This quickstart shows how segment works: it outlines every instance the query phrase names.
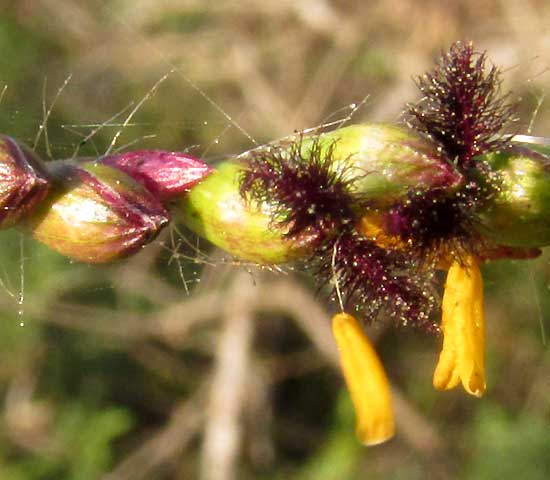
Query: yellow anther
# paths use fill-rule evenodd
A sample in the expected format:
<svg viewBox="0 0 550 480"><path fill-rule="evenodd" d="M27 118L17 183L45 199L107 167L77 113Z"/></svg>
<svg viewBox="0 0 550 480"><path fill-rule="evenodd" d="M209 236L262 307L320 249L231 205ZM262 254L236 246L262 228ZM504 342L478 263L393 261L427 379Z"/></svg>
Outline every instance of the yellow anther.
<svg viewBox="0 0 550 480"><path fill-rule="evenodd" d="M375 243L382 248L399 249L405 248L406 244L399 236L388 234L384 228L384 220L381 214L375 213L370 213L361 218L356 228L361 234L375 242Z"/></svg>
<svg viewBox="0 0 550 480"><path fill-rule="evenodd" d="M332 322L333 333L339 349L341 365L356 413L357 435L360 441L366 445L374 445L385 442L394 435L395 428L389 383L382 365L374 349L360 324L353 316L343 313L334 316Z"/></svg>
<svg viewBox="0 0 550 480"><path fill-rule="evenodd" d="M446 281L442 305L442 317L443 345L439 360L434 373L433 380L434 387L441 390L454 388L460 382L468 393L480 397L484 394L486 386L484 362L485 323L483 307L483 287L481 274L477 259L472 255L467 255L459 261L454 260L450 266Z"/></svg>

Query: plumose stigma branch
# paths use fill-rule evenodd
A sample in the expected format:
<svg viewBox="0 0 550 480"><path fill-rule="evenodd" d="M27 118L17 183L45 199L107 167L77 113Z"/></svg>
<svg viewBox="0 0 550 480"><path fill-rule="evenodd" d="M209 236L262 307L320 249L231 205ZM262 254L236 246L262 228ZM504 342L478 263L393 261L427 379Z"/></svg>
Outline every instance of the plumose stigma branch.
<svg viewBox="0 0 550 480"><path fill-rule="evenodd" d="M440 59L433 70L416 79L423 98L406 106L406 125L358 124L327 132L302 134L248 151L213 168L185 154L160 151L142 151L114 154L94 159L78 159L43 163L32 151L9 137L0 137L0 227L17 227L67 257L90 263L110 262L132 254L150 242L173 219L236 257L267 265L301 261L322 284L329 284L343 311L333 318L333 332L339 348L344 375L356 410L358 435L363 444L379 444L394 435L394 425L388 381L378 358L355 315L372 322L379 316L394 318L397 323L443 334L443 346L432 382L437 389L449 389L461 384L468 393L480 397L485 392L483 287L479 264L495 259L534 259L550 241L550 148L547 142L505 132L517 109L509 94L501 92L500 71L470 44L457 42ZM449 271L440 305L436 270Z"/></svg>

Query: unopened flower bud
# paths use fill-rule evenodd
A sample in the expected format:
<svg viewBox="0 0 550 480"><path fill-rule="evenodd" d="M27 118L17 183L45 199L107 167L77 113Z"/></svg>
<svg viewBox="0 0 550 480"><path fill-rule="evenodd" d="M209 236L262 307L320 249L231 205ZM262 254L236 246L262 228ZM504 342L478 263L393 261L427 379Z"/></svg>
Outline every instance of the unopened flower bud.
<svg viewBox="0 0 550 480"><path fill-rule="evenodd" d="M523 146L515 146L501 152L495 152L484 155L484 159L495 173L493 177L484 180L495 184L495 193L492 198L488 199L484 207L479 212L474 225L481 233L497 244L520 247L541 247L550 245L550 169L550 157Z"/></svg>
<svg viewBox="0 0 550 480"><path fill-rule="evenodd" d="M349 176L358 178L354 183L354 189L379 206L393 203L413 190L421 192L436 189L444 189L451 190L459 186L463 180L462 176L443 156L437 145L409 130L398 126L382 124L358 124L321 134L318 139L326 149L331 148L334 162L334 168L341 169L346 168ZM306 138L303 142L302 150L307 151L312 140Z"/></svg>
<svg viewBox="0 0 550 480"><path fill-rule="evenodd" d="M240 258L264 264L288 262L302 257L311 250L312 239L305 235L296 238L287 236L288 229L276 227L273 223L269 204L260 205L246 202L240 194L239 181L244 166L234 162L227 162L222 164L211 174L178 201L173 210L175 216L196 233L228 252Z"/></svg>
<svg viewBox="0 0 550 480"><path fill-rule="evenodd" d="M123 172L97 162L75 163L60 162L53 165L51 170L54 180L54 184L49 195L39 208L25 223L24 227L37 239L65 256L81 261L92 263L100 263L115 260L131 254L154 239L159 232L170 220L169 214L160 202L146 189Z"/></svg>
<svg viewBox="0 0 550 480"><path fill-rule="evenodd" d="M151 151L137 151L111 155L101 158L100 163L114 167L122 171L143 185L162 201L170 200L188 191L211 172L212 168L200 161L184 153L153 150Z"/></svg>
<svg viewBox="0 0 550 480"><path fill-rule="evenodd" d="M0 136L0 228L7 228L12 226L36 207L45 197L49 188L48 176L38 157L29 149L6 136Z"/></svg>

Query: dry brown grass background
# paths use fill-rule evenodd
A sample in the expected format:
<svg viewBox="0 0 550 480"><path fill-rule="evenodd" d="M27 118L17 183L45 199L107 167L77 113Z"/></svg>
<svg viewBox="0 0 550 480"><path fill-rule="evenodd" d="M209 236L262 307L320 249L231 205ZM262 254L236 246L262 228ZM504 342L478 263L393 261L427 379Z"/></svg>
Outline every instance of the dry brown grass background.
<svg viewBox="0 0 550 480"><path fill-rule="evenodd" d="M489 266L485 269L488 316L489 394L482 400L467 398L463 392L433 393L430 382L440 340L380 325L371 329L394 384L398 434L389 444L367 450L357 445L353 436L353 419L337 368L328 320L335 307L316 294L308 278L289 271L283 274L239 265L203 244L197 252L172 230L134 258L103 269L72 264L27 240L21 257L19 236L4 234L2 260L6 290L0 297L4 327L0 380L4 397L0 452L0 478L73 479L341 479L508 478L541 479L550 477L550 357L540 329L550 328L549 255L534 262ZM434 57L457 39L471 40L504 70L505 86L522 98L520 131L549 136L550 3L543 1L415 1L243 0L239 1L155 0L5 0L0 2L0 86L8 85L0 107L1 129L32 144L43 117L43 100L48 106L69 74L73 76L57 101L37 151L55 158L71 156L83 138L104 124L79 150L90 156L104 151L128 113L164 75L168 75L124 129L116 146L188 150L212 161L299 130L346 117L358 105L351 121L397 122L405 102L417 98L413 78L429 68ZM25 274L23 316L17 316L22 260ZM188 295L179 274L190 283Z"/></svg>

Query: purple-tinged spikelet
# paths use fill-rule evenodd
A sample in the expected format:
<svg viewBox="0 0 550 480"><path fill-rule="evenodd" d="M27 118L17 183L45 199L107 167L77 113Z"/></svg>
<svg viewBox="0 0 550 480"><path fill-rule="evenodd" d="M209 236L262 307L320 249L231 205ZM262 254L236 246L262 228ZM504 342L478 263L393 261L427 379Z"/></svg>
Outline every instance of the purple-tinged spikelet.
<svg viewBox="0 0 550 480"><path fill-rule="evenodd" d="M141 248L152 241L170 220L170 214L156 197L144 187L120 170L94 161L89 162L71 163L60 162L52 165L50 170L53 180L52 188L48 197L41 204L33 216L28 217L20 227L30 232L32 236L62 254L73 259L90 263L103 263L123 258L135 253Z"/></svg>
<svg viewBox="0 0 550 480"><path fill-rule="evenodd" d="M45 167L37 156L29 149L8 136L0 135L0 229L11 227L33 211L47 195L50 188L50 179Z"/></svg>
<svg viewBox="0 0 550 480"><path fill-rule="evenodd" d="M100 159L99 162L122 171L144 186L159 199L164 202L177 198L186 192L212 172L212 168L199 160L185 153L156 150L141 150L110 155Z"/></svg>

